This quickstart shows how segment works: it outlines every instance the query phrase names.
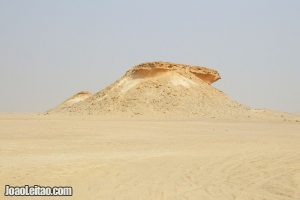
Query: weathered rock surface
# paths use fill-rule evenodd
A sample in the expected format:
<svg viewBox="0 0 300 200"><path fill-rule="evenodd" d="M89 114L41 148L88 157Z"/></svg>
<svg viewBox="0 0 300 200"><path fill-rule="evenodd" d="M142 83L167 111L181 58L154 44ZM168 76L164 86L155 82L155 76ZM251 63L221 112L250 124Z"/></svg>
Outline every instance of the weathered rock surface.
<svg viewBox="0 0 300 200"><path fill-rule="evenodd" d="M137 65L127 72L127 75L131 75L134 78L146 78L155 76L160 75L164 73L172 71L176 71L178 73L191 73L193 74L204 81L209 84L211 84L222 78L216 70L210 69L206 67L195 66L189 65L172 63L168 62L147 62L149 63L145 63Z"/></svg>
<svg viewBox="0 0 300 200"><path fill-rule="evenodd" d="M69 108L75 104L85 100L93 95L91 92L86 91L82 91L80 92L79 92L63 102L63 103L58 106L52 110L50 110L50 112L53 111L55 112L56 111L60 112L64 110Z"/></svg>
<svg viewBox="0 0 300 200"><path fill-rule="evenodd" d="M51 113L59 113L75 115L100 115L115 119L132 117L136 118L159 119L208 119L253 120L264 119L287 120L292 118L286 114L273 112L265 110L258 110L252 109L235 101L221 91L210 85L221 78L217 71L210 68L164 62L151 62L145 63L135 66L126 72L126 74L114 83L93 95L88 92L81 92L68 99L56 108L48 112Z"/></svg>

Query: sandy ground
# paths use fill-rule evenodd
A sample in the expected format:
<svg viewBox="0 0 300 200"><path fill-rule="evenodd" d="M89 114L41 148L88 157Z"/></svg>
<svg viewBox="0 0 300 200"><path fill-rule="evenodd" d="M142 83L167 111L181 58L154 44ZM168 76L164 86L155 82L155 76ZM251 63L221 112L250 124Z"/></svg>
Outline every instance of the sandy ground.
<svg viewBox="0 0 300 200"><path fill-rule="evenodd" d="M246 200L250 199L265 200L300 200L300 123L235 122L209 121L124 121L101 120L96 118L83 119L29 115L1 115L0 117L0 187L1 199L35 199L22 197L4 197L4 185L65 185L73 186L74 192L74 197L54 197L50 199L99 199L158 200L162 199L175 200L179 199L212 200ZM46 196L36 199L48 199Z"/></svg>

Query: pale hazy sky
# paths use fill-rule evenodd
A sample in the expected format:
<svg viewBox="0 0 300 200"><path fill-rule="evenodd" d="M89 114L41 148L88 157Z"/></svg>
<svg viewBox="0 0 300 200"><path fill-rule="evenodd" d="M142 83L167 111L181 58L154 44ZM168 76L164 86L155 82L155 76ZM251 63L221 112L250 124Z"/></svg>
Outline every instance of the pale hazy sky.
<svg viewBox="0 0 300 200"><path fill-rule="evenodd" d="M300 113L300 0L212 0L208 1L194 0L118 0L80 0L0 0L0 112L36 112L44 111L55 106L78 91L85 90L96 92L118 79L130 66L148 61L167 61L188 64L209 66L218 70L223 78L215 86L242 103L259 108L265 108Z"/></svg>

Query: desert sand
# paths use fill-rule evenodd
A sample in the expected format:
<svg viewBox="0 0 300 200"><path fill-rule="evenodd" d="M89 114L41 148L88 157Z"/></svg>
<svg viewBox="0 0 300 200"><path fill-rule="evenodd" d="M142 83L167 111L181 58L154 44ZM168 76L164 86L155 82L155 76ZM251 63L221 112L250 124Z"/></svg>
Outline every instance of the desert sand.
<svg viewBox="0 0 300 200"><path fill-rule="evenodd" d="M27 185L56 186L73 186L74 196L66 199L145 200L300 200L300 116L263 109L253 109L234 100L223 92L211 85L222 77L217 71L210 68L164 62L151 62L135 66L126 72L124 76L106 88L94 94L86 91L77 93L54 108L42 114L0 114L0 186L0 193L4 194L4 185L19 186Z"/></svg>
<svg viewBox="0 0 300 200"><path fill-rule="evenodd" d="M48 186L61 185L72 186L74 190L74 197L43 197L38 199L78 199L163 200L187 199L224 200L296 200L300 199L300 123L294 122L237 122L217 120L212 121L188 120L167 120L163 121L147 120L103 120L97 116L81 117L62 116L56 115L0 114L0 193L4 194L4 185L44 185ZM1 195L1 199L31 199L39 197L5 197Z"/></svg>

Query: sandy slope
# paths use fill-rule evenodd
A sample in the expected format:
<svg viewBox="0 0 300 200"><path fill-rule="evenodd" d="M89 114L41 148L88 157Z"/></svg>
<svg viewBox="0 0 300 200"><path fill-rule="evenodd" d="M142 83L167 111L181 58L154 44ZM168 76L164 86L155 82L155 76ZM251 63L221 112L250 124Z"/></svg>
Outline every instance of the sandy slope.
<svg viewBox="0 0 300 200"><path fill-rule="evenodd" d="M233 199L246 200L251 199L264 200L296 200L300 199L300 123L259 123L192 121L107 121L96 118L83 119L72 117L67 118L55 116L15 115L0 115L0 193L4 194L4 185L8 184L15 185L35 184L44 185L70 185L74 187L75 196L65 199L136 199L155 200L166 199L171 200L182 199L229 200ZM0 199L14 199L1 196Z"/></svg>

